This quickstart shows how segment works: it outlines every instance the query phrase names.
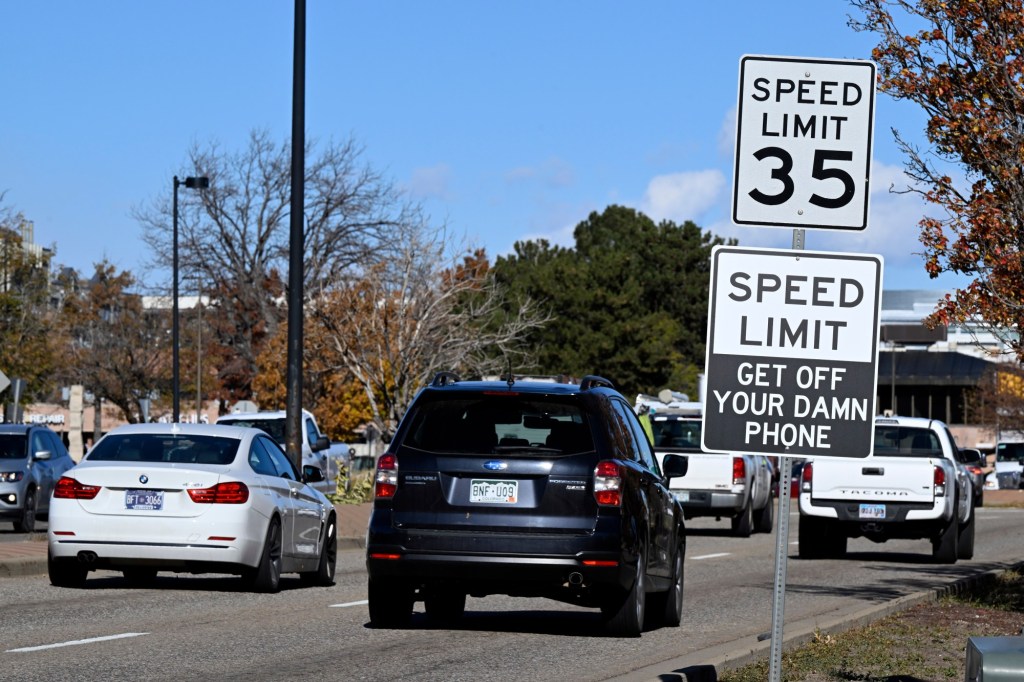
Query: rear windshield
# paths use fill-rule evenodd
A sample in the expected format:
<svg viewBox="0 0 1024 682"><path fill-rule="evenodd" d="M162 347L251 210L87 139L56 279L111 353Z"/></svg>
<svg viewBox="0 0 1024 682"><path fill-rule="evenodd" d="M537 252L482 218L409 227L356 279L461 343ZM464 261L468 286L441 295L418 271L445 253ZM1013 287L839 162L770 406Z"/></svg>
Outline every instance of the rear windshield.
<svg viewBox="0 0 1024 682"><path fill-rule="evenodd" d="M227 465L234 460L240 441L236 439L204 435L140 434L129 434L121 435L113 434L105 437L85 456L88 461L189 463Z"/></svg>
<svg viewBox="0 0 1024 682"><path fill-rule="evenodd" d="M28 438L23 434L0 434L0 459L25 459L27 456L27 446Z"/></svg>
<svg viewBox="0 0 1024 682"><path fill-rule="evenodd" d="M286 419L282 418L249 419L241 418L237 419L218 419L218 423L234 426L245 427L250 427L260 429L269 435L276 441L282 445L286 443Z"/></svg>
<svg viewBox="0 0 1024 682"><path fill-rule="evenodd" d="M1024 462L1024 443L1000 443L997 445L996 458L996 462Z"/></svg>
<svg viewBox="0 0 1024 682"><path fill-rule="evenodd" d="M874 454L886 456L931 457L943 457L942 446L936 433L930 429L920 428L892 426L875 426L874 447Z"/></svg>
<svg viewBox="0 0 1024 682"><path fill-rule="evenodd" d="M698 419L687 419L669 418L654 416L651 422L655 447L700 448L701 444L701 433L702 421Z"/></svg>
<svg viewBox="0 0 1024 682"><path fill-rule="evenodd" d="M486 395L467 397L454 397L421 402L418 406L402 445L432 452L469 453L485 454L545 451L572 454L594 450L591 433L583 409L575 402L564 399L515 395Z"/></svg>

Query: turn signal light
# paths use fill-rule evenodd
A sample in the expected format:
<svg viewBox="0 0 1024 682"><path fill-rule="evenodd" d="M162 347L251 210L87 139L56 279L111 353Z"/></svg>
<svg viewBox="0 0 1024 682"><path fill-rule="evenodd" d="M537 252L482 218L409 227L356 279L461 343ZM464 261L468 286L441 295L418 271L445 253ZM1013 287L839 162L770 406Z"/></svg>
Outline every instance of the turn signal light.
<svg viewBox="0 0 1024 682"><path fill-rule="evenodd" d="M733 485L740 485L744 483L745 479L745 463L743 457L733 457L732 463L733 477Z"/></svg>
<svg viewBox="0 0 1024 682"><path fill-rule="evenodd" d="M248 487L244 483L236 481L218 483L211 488L199 489L191 489L187 491L191 499L197 503L232 504L242 504L248 501L249 493Z"/></svg>
<svg viewBox="0 0 1024 682"><path fill-rule="evenodd" d="M59 479L55 487L53 494L53 498L64 499L91 499L95 498L101 488L100 486L85 485L73 478L65 476Z"/></svg>
<svg viewBox="0 0 1024 682"><path fill-rule="evenodd" d="M397 457L391 453L385 453L378 460L375 482L375 497L379 499L388 499L393 498L397 491L397 485L398 479L397 470L398 466L397 461Z"/></svg>
<svg viewBox="0 0 1024 682"><path fill-rule="evenodd" d="M808 462L803 465L801 472L801 492L811 492L813 477L813 467L812 463Z"/></svg>
<svg viewBox="0 0 1024 682"><path fill-rule="evenodd" d="M934 495L937 497L941 497L945 495L946 481L945 470L938 466L934 466L933 482L934 488Z"/></svg>
<svg viewBox="0 0 1024 682"><path fill-rule="evenodd" d="M602 506L621 506L621 484L622 480L620 468L616 462L609 460L601 460L595 468L594 477L594 496L598 504Z"/></svg>

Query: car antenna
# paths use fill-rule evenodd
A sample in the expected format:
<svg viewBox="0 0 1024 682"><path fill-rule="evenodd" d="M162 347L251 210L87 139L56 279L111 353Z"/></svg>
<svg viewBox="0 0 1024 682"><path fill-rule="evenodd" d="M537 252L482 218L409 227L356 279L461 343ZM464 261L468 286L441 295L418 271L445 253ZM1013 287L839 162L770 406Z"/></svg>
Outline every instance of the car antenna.
<svg viewBox="0 0 1024 682"><path fill-rule="evenodd" d="M511 361L512 360L508 359L508 373L506 378L506 382L510 390L512 388L515 382L513 373L512 372L512 366Z"/></svg>

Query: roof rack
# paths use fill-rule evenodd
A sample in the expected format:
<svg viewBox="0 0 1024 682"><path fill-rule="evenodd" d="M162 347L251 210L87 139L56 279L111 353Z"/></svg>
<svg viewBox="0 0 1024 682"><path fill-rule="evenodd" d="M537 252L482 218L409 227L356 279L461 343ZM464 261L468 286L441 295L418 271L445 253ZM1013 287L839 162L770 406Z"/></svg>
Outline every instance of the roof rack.
<svg viewBox="0 0 1024 682"><path fill-rule="evenodd" d="M580 390L585 391L595 387L604 387L614 389L613 383L609 380L600 376L594 375L585 375L580 382Z"/></svg>
<svg viewBox="0 0 1024 682"><path fill-rule="evenodd" d="M455 372L449 371L440 371L433 378L430 385L436 387L441 387L458 382L460 378Z"/></svg>

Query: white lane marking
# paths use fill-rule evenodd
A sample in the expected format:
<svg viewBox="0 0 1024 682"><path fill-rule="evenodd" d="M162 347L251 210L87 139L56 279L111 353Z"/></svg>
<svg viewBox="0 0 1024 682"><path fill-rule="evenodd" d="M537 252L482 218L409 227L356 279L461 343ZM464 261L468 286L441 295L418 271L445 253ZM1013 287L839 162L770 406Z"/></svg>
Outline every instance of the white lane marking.
<svg viewBox="0 0 1024 682"><path fill-rule="evenodd" d="M84 639L37 646L19 648L7 650L6 653L19 652L29 652L57 648L87 644L98 642L148 635L150 633L124 633L120 634Z"/></svg>
<svg viewBox="0 0 1024 682"><path fill-rule="evenodd" d="M711 554L703 555L699 556L691 557L692 560L698 560L723 557L731 555L730 553L715 553Z"/></svg>
<svg viewBox="0 0 1024 682"><path fill-rule="evenodd" d="M342 608L356 606L364 605L368 604L368 600L360 600L358 601L329 605L330 608Z"/></svg>

